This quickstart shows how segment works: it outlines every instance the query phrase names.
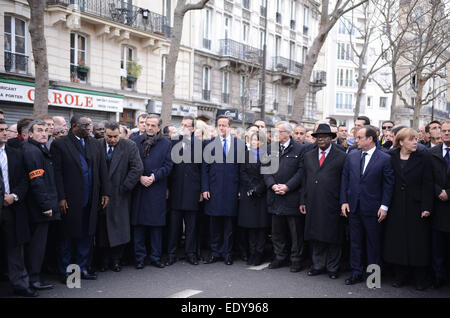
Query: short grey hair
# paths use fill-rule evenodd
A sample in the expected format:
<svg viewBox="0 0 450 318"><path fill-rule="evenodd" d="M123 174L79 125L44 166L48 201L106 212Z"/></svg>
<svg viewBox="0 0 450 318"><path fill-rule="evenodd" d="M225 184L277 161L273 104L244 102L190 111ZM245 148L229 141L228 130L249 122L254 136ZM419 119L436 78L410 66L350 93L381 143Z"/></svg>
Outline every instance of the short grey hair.
<svg viewBox="0 0 450 318"><path fill-rule="evenodd" d="M28 128L28 132L30 132L34 133L34 126L42 126L46 127L47 125L45 121L41 120L35 120L31 122L27 128Z"/></svg>
<svg viewBox="0 0 450 318"><path fill-rule="evenodd" d="M159 115L153 114L151 114L147 116L146 119L146 120L155 118L158 119L158 127L161 127L162 125L162 120Z"/></svg>
<svg viewBox="0 0 450 318"><path fill-rule="evenodd" d="M291 134L293 130L292 131L292 127L290 123L286 121L280 121L275 124L275 127L280 126L284 126L285 130Z"/></svg>

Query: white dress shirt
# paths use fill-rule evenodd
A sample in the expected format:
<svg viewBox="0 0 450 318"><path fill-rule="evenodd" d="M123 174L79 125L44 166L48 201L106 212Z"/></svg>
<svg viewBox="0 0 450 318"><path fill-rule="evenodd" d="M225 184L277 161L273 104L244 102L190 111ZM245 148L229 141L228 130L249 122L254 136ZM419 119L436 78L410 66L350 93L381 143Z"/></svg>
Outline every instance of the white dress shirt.
<svg viewBox="0 0 450 318"><path fill-rule="evenodd" d="M332 145L330 143L330 145L325 151L325 158L327 157L331 149ZM319 148L318 147L319 160L319 162L322 155L323 150Z"/></svg>
<svg viewBox="0 0 450 318"><path fill-rule="evenodd" d="M373 148L365 152L368 154L365 157L365 163L363 171L363 175L371 158L376 149L376 146L373 147ZM388 211L388 207L384 205L381 205L380 208L387 212ZM362 153L364 153L363 151Z"/></svg>
<svg viewBox="0 0 450 318"><path fill-rule="evenodd" d="M4 144L1 148L0 146L0 161L2 164L2 166L1 167L4 184L5 190L5 194L10 194L9 176L8 165L8 159L7 157L5 145Z"/></svg>
<svg viewBox="0 0 450 318"><path fill-rule="evenodd" d="M226 154L228 154L230 148L231 142L231 135L229 135L225 138L221 136L220 137L222 145L222 149L224 145L224 141L226 138L227 145Z"/></svg>

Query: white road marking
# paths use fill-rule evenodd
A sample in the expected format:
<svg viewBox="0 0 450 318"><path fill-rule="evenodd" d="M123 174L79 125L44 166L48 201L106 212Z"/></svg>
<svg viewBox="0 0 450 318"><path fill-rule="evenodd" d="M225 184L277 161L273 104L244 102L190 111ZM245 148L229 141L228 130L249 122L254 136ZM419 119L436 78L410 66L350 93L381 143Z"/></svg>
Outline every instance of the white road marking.
<svg viewBox="0 0 450 318"><path fill-rule="evenodd" d="M248 267L248 269L253 270L262 270L268 267L270 263L268 262L263 264L262 265L250 267Z"/></svg>
<svg viewBox="0 0 450 318"><path fill-rule="evenodd" d="M202 293L202 291L198 290L186 289L188 290L186 290L179 292L167 297L168 298L187 298L197 294Z"/></svg>

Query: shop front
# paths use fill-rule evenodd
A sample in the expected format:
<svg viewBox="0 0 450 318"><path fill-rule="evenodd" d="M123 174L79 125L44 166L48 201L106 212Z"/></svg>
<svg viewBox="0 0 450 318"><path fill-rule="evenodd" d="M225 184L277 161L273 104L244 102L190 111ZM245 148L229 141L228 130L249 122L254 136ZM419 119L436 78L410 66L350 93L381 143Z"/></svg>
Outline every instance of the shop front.
<svg viewBox="0 0 450 318"><path fill-rule="evenodd" d="M48 96L48 112L50 116L63 116L68 122L74 114L78 114L88 116L95 122L103 120L118 120L120 114L123 110L123 95L115 94L91 90L60 86L50 86ZM35 91L33 82L24 81L12 79L0 78L0 108L5 114L6 121L9 125L17 123L19 119L27 117L32 118Z"/></svg>

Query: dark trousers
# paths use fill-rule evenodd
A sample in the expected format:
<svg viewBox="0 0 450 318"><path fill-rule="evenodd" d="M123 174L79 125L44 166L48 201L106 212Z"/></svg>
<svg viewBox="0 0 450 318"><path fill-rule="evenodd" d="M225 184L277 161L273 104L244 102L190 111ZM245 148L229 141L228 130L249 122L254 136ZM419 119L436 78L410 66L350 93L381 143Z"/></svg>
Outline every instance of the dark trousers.
<svg viewBox="0 0 450 318"><path fill-rule="evenodd" d="M36 223L31 225L31 238L30 243L26 246L25 251L27 256L28 262L28 267L30 279L31 282L35 282L40 281L40 274L45 255L49 225L46 221L45 223Z"/></svg>
<svg viewBox="0 0 450 318"><path fill-rule="evenodd" d="M435 279L440 280L446 280L448 274L446 268L446 256L450 258L450 255L446 255L450 248L450 232L444 232L432 230L432 266L435 277Z"/></svg>
<svg viewBox="0 0 450 318"><path fill-rule="evenodd" d="M427 279L427 267L414 267L410 266L394 265L395 279L402 282L406 282L409 274L412 272L414 275L414 279L416 284L425 284Z"/></svg>
<svg viewBox="0 0 450 318"><path fill-rule="evenodd" d="M107 266L110 263L119 264L124 252L125 244L111 247L109 240L107 224L107 218L106 214L102 211L99 216L98 220L96 238L96 252L99 258L97 262L97 265L99 261L103 266Z"/></svg>
<svg viewBox="0 0 450 318"><path fill-rule="evenodd" d="M267 229L265 228L249 228L248 231L248 241L249 251L250 255L255 255L256 253L261 254L263 254L265 246L267 234Z"/></svg>
<svg viewBox="0 0 450 318"><path fill-rule="evenodd" d="M150 254L150 261L160 261L162 253L162 237L163 227L155 227L149 226L137 225L133 227L134 231L134 244L135 258L138 263L144 261L147 256L146 244L146 233L148 232L150 236L150 245L151 249Z"/></svg>
<svg viewBox="0 0 450 318"><path fill-rule="evenodd" d="M244 227L237 226L236 228L235 249L236 251L236 248L238 252L241 257L245 257L248 256L249 252L249 232L247 228L242 228Z"/></svg>
<svg viewBox="0 0 450 318"><path fill-rule="evenodd" d="M234 232L233 219L235 217L227 216L210 216L210 234L211 238L210 243L211 251L211 255L217 257L227 257L231 256L232 252L233 242L233 230Z"/></svg>
<svg viewBox="0 0 450 318"><path fill-rule="evenodd" d="M14 289L25 289L29 287L29 277L25 266L23 245L18 245L16 237L16 225L14 211L7 207L3 207L0 223L7 256L8 276L11 284Z"/></svg>
<svg viewBox="0 0 450 318"><path fill-rule="evenodd" d="M110 264L120 264L125 248L125 244L121 245L120 245L112 247L103 247L99 248L100 257L100 261L104 266L108 266Z"/></svg>
<svg viewBox="0 0 450 318"><path fill-rule="evenodd" d="M168 249L168 255L171 257L175 257L180 236L182 229L183 219L185 226L185 255L191 256L196 254L196 229L197 217L198 211L194 211L172 210L170 214L169 232Z"/></svg>
<svg viewBox="0 0 450 318"><path fill-rule="evenodd" d="M291 241L291 245L290 258L291 262L301 262L302 260L301 256L303 251L304 223L305 225L304 216L294 216L276 215L272 215L272 240L276 259L281 260L286 260L288 256L288 252L285 247L289 244L289 237ZM286 236L290 234L290 237Z"/></svg>
<svg viewBox="0 0 450 318"><path fill-rule="evenodd" d="M81 271L87 270L87 266L89 261L89 257L92 245L92 236L85 236L85 237L74 239L64 237L60 240L58 250L58 254L59 258L58 263L59 273L65 275L67 272L67 268L71 263L74 258L75 263L80 267Z"/></svg>
<svg viewBox="0 0 450 318"><path fill-rule="evenodd" d="M350 265L353 275L362 275L364 272L363 255L364 245L366 248L368 265L375 264L381 266L381 232L382 228L376 216L367 216L361 215L359 209L354 212L349 214L350 236L351 243L350 256ZM364 243L364 237L366 238Z"/></svg>
<svg viewBox="0 0 450 318"><path fill-rule="evenodd" d="M313 269L319 270L323 270L325 269L329 272L337 273L339 269L342 253L342 249L340 245L331 244L317 241L311 241L312 251L312 257Z"/></svg>

